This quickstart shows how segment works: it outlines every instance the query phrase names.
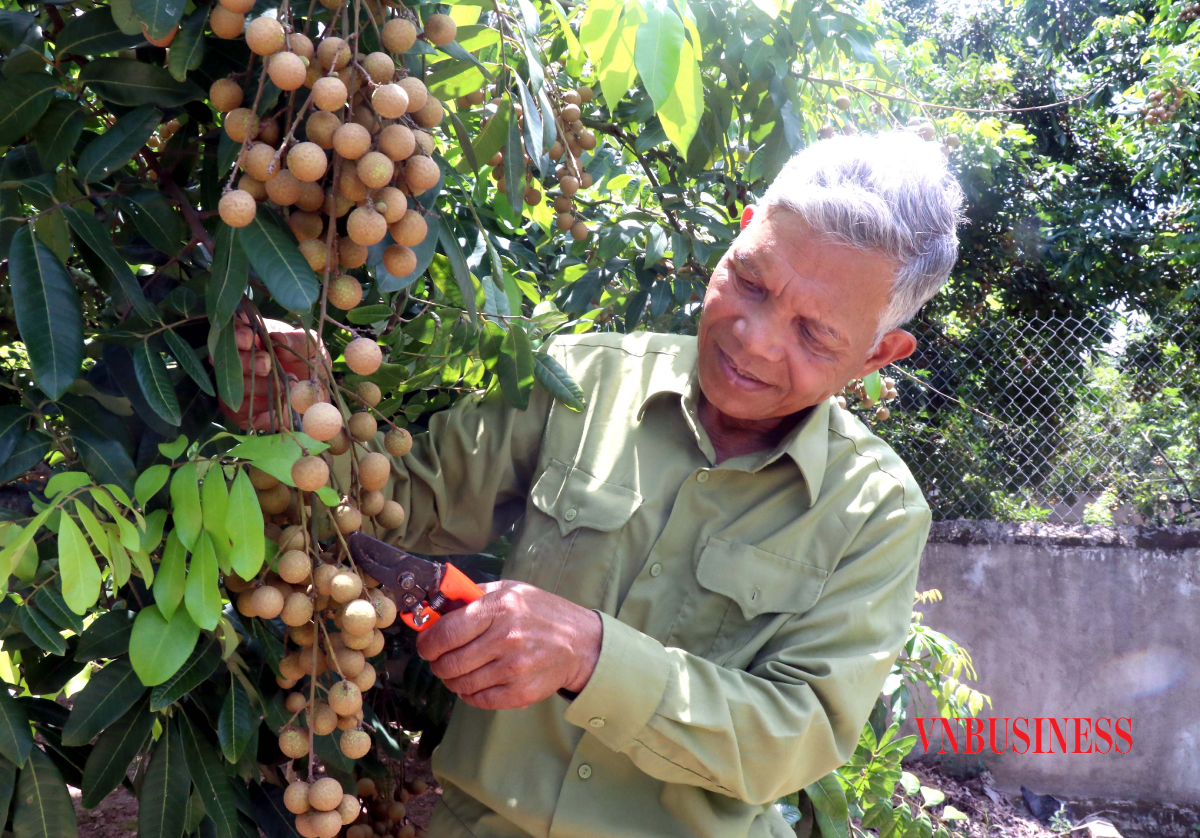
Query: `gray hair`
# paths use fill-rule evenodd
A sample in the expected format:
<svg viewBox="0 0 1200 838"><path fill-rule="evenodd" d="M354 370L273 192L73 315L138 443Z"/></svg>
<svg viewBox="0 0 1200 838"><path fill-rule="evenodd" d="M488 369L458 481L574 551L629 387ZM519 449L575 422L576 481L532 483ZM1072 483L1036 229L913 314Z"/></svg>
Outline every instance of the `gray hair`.
<svg viewBox="0 0 1200 838"><path fill-rule="evenodd" d="M963 192L936 143L925 141L911 131L896 131L875 135L839 136L815 143L792 156L768 189L760 205L766 210L776 207L793 210L824 238L859 250L881 252L899 265L887 306L882 314L872 346L872 351L887 332L908 322L944 285L958 256L957 228L962 217Z"/></svg>

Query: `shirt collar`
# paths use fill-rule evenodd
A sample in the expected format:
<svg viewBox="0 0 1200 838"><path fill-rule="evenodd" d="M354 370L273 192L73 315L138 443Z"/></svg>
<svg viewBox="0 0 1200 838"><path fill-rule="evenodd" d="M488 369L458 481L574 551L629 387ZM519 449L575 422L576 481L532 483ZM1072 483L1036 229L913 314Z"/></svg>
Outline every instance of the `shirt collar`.
<svg viewBox="0 0 1200 838"><path fill-rule="evenodd" d="M813 507L820 491L827 466L829 418L834 396L814 406L805 418L771 452L759 452L748 471L755 472L772 463L786 452L800 469L809 489L809 507ZM698 350L695 342L687 342L674 357L654 365L645 396L637 412L637 420L641 421L651 401L666 394L674 394L684 402L699 397L698 370ZM689 422L700 438L703 430L689 417ZM711 448L706 439L698 439L702 448Z"/></svg>

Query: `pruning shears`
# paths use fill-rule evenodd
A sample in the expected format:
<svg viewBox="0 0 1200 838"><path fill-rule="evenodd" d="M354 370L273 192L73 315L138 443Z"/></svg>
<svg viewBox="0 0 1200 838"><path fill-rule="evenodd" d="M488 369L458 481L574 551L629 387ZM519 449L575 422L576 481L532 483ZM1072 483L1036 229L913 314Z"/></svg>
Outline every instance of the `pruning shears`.
<svg viewBox="0 0 1200 838"><path fill-rule="evenodd" d="M483 596L483 591L464 574L451 564L420 558L359 531L347 536L346 540L354 561L382 585L396 594L401 618L405 624L419 632L433 625L442 615L461 608Z"/></svg>

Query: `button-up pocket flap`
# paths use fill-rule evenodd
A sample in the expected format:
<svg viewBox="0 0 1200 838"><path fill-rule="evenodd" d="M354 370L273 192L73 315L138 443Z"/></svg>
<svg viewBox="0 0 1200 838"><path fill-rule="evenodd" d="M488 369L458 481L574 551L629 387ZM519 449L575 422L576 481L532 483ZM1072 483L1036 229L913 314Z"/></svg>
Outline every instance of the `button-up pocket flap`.
<svg viewBox="0 0 1200 838"><path fill-rule="evenodd" d="M534 505L543 512L555 518L563 536L582 526L604 532L615 531L625 524L642 502L642 496L631 489L599 480L581 469L571 467L557 460L552 461L533 486L530 497Z"/></svg>
<svg viewBox="0 0 1200 838"><path fill-rule="evenodd" d="M710 537L700 557L697 573L698 582L707 589L726 596L738 603L746 620L765 613L801 613L807 611L818 601L829 574L823 569L796 561L746 544L733 543Z"/></svg>

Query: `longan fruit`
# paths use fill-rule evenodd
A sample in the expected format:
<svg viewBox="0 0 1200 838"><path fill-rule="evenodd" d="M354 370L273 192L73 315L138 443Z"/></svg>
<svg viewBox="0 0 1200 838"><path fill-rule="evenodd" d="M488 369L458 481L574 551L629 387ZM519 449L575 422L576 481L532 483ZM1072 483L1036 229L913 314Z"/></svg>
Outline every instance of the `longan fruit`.
<svg viewBox="0 0 1200 838"><path fill-rule="evenodd" d="M369 254L367 247L355 243L347 236L338 238L338 261L340 266L351 269L360 267L366 263Z"/></svg>
<svg viewBox="0 0 1200 838"><path fill-rule="evenodd" d="M253 582L243 579L235 573L225 574L224 583L226 590L233 593L239 593L248 590L253 586Z"/></svg>
<svg viewBox="0 0 1200 838"><path fill-rule="evenodd" d="M289 403L296 412L302 415L313 405L323 400L322 388L310 381L301 381L291 386L289 396ZM282 543L280 549L286 549ZM306 543L302 541L302 545Z"/></svg>
<svg viewBox="0 0 1200 838"><path fill-rule="evenodd" d="M408 20L401 18L393 18L384 25L381 32L383 43L386 49L392 53L406 53L415 43L417 35L415 26Z"/></svg>
<svg viewBox="0 0 1200 838"><path fill-rule="evenodd" d="M364 800L374 797L378 794L377 788L374 779L367 777L357 779L356 790L358 797Z"/></svg>
<svg viewBox="0 0 1200 838"><path fill-rule="evenodd" d="M383 239L387 232L387 224L382 215L369 207L359 207L351 212L346 223L347 233L354 242L368 247L377 243Z"/></svg>
<svg viewBox="0 0 1200 838"><path fill-rule="evenodd" d="M402 86L392 83L386 83L376 88L371 98L372 107L379 116L390 119L395 119L401 117L408 111L409 105L408 94Z"/></svg>
<svg viewBox="0 0 1200 838"><path fill-rule="evenodd" d="M279 514L285 512L290 502L289 486L278 484L269 490L258 492L258 498L262 511L267 514Z"/></svg>
<svg viewBox="0 0 1200 838"><path fill-rule="evenodd" d="M386 529L393 529L402 525L405 519L405 513L402 506L394 500L389 500L385 502L384 508L376 517L380 525Z"/></svg>
<svg viewBox="0 0 1200 838"><path fill-rule="evenodd" d="M285 707L288 712L295 713L299 712L307 706L307 697L299 692L290 692L285 699Z"/></svg>
<svg viewBox="0 0 1200 838"><path fill-rule="evenodd" d="M358 280L351 276L344 274L339 274L329 281L328 294L328 300L335 308L345 311L354 308L361 302L363 295L362 287Z"/></svg>
<svg viewBox="0 0 1200 838"><path fill-rule="evenodd" d="M337 577L343 572L337 566L328 564L320 563L316 568L313 574L313 583L319 595L331 596L332 586L332 580Z"/></svg>
<svg viewBox="0 0 1200 838"><path fill-rule="evenodd" d="M313 103L322 110L329 112L341 110L346 104L348 93L346 85L337 76L328 76L318 79L313 86Z"/></svg>
<svg viewBox="0 0 1200 838"><path fill-rule="evenodd" d="M315 781L308 790L308 803L314 809L325 812L335 810L341 802L343 791L341 784L335 779L327 777Z"/></svg>
<svg viewBox="0 0 1200 838"><path fill-rule="evenodd" d="M282 25L277 19L263 16L251 21L245 28L245 41L251 51L260 56L271 56L284 48L286 33Z"/></svg>
<svg viewBox="0 0 1200 838"><path fill-rule="evenodd" d="M321 66L326 70L334 69L340 70L347 66L352 56L351 49L344 39L337 37L326 37L318 45L316 49L316 57Z"/></svg>
<svg viewBox="0 0 1200 838"><path fill-rule="evenodd" d="M243 14L249 13L253 8L255 4L254 0L221 0L220 5L232 12Z"/></svg>
<svg viewBox="0 0 1200 838"><path fill-rule="evenodd" d="M359 462L359 480L361 487L369 491L374 490L382 490L386 485L391 473L391 464L386 455L376 452L369 452L362 457Z"/></svg>
<svg viewBox="0 0 1200 838"><path fill-rule="evenodd" d="M574 195L578 190L580 185L579 180L570 175L565 175L559 180L559 185L563 195L569 197Z"/></svg>
<svg viewBox="0 0 1200 838"><path fill-rule="evenodd" d="M342 825L349 825L354 823L361 813L361 805L359 800L356 796L349 794L343 794L342 799L336 810L340 817Z"/></svg>
<svg viewBox="0 0 1200 838"><path fill-rule="evenodd" d="M552 145L548 152L551 159L556 161L562 158L562 157L565 152L565 147L561 141L556 140Z"/></svg>
<svg viewBox="0 0 1200 838"><path fill-rule="evenodd" d="M422 193L436 185L440 176L440 170L437 163L429 157L423 156L412 156L405 162L405 181L414 194Z"/></svg>
<svg viewBox="0 0 1200 838"><path fill-rule="evenodd" d="M240 37L245 28L245 15L231 11L222 5L217 5L212 11L209 20L209 24L214 34L221 39L234 39Z"/></svg>
<svg viewBox="0 0 1200 838"><path fill-rule="evenodd" d="M343 647L335 650L336 667L330 668L339 669L348 678L352 678L360 672L366 665L366 659L362 652Z"/></svg>
<svg viewBox="0 0 1200 838"><path fill-rule="evenodd" d="M361 492L359 498L359 508L363 515L369 517L373 517L382 511L386 499L382 492L375 490Z"/></svg>
<svg viewBox="0 0 1200 838"><path fill-rule="evenodd" d="M573 203L571 198L561 195L554 198L553 207L556 213L571 213L573 210Z"/></svg>
<svg viewBox="0 0 1200 838"><path fill-rule="evenodd" d="M412 449L412 437L409 431L403 428L393 428L386 433L384 440L384 445L389 454L399 457L405 456Z"/></svg>
<svg viewBox="0 0 1200 838"><path fill-rule="evenodd" d="M537 206L541 201L543 196L541 192L531 185L526 188L524 195L524 203L531 206Z"/></svg>
<svg viewBox="0 0 1200 838"><path fill-rule="evenodd" d="M371 375L378 370L382 362L382 352L378 344L372 339L361 337L349 342L344 351L344 358L351 371L357 374L367 376Z"/></svg>
<svg viewBox="0 0 1200 838"><path fill-rule="evenodd" d="M571 229L575 222L574 215L568 212L558 213L556 220L556 226L559 231L567 231Z"/></svg>
<svg viewBox="0 0 1200 838"><path fill-rule="evenodd" d="M290 584L299 584L304 582L310 577L312 569L310 557L300 549L288 549L280 556L277 566L280 577Z"/></svg>
<svg viewBox="0 0 1200 838"><path fill-rule="evenodd" d="M334 137L336 133L342 126L342 121L338 115L325 111L318 110L308 117L305 124L305 131L308 140L324 150L334 149Z"/></svg>
<svg viewBox="0 0 1200 838"><path fill-rule="evenodd" d="M333 438L342 428L342 416L338 408L331 404L323 402L319 402L312 405L303 415L302 425L305 434L318 441L326 442Z"/></svg>
<svg viewBox="0 0 1200 838"><path fill-rule="evenodd" d="M267 195L264 182L257 179L248 174L243 174L238 180L237 185L237 189L248 192L253 197L256 202L266 201Z"/></svg>
<svg viewBox="0 0 1200 838"><path fill-rule="evenodd" d="M309 718L310 723L314 732L318 735L328 735L337 727L338 717L337 713L332 710L327 703L322 701L317 703Z"/></svg>
<svg viewBox="0 0 1200 838"><path fill-rule="evenodd" d="M265 491L273 489L280 484L279 479L267 472L251 464L247 471L248 476L253 487L258 491Z"/></svg>
<svg viewBox="0 0 1200 838"><path fill-rule="evenodd" d="M304 59L313 59L315 53L315 49L311 39L302 33L289 33L286 38L286 48L291 52Z"/></svg>
<svg viewBox="0 0 1200 838"><path fill-rule="evenodd" d="M418 130L413 133L418 146L426 156L431 156L436 148L436 144L431 132L424 130Z"/></svg>
<svg viewBox="0 0 1200 838"><path fill-rule="evenodd" d="M367 381L363 381L356 386L355 393L358 399L364 404L369 407L374 407L382 400L382 393L378 385L373 382Z"/></svg>
<svg viewBox="0 0 1200 838"><path fill-rule="evenodd" d="M408 113L415 113L421 109L425 104L429 94L424 82L417 78L412 76L408 76L396 82L404 91L408 97Z"/></svg>
<svg viewBox="0 0 1200 838"><path fill-rule="evenodd" d="M369 130L354 122L338 126L332 137L332 147L346 160L356 160L368 152L371 146L371 136Z"/></svg>
<svg viewBox="0 0 1200 838"><path fill-rule="evenodd" d="M312 830L316 833L314 838L337 838L342 828L340 813L336 810L326 812L312 811L296 818L299 822L300 817L309 818Z"/></svg>
<svg viewBox="0 0 1200 838"><path fill-rule="evenodd" d="M575 241L582 241L588 238L590 230L583 221L578 221L571 227L570 234Z"/></svg>
<svg viewBox="0 0 1200 838"><path fill-rule="evenodd" d="M344 502L332 510L334 522L340 532L344 535L348 535L361 529L363 517L360 511L352 504L348 502Z"/></svg>
<svg viewBox="0 0 1200 838"><path fill-rule="evenodd" d="M360 179L354 167L346 165L342 167L338 183L339 194L351 201L357 202L365 199L369 191L367 186Z"/></svg>
<svg viewBox="0 0 1200 838"><path fill-rule="evenodd" d="M340 748L343 754L351 759L358 759L363 757L371 750L371 738L364 730L350 730L343 733L340 744Z"/></svg>
<svg viewBox="0 0 1200 838"><path fill-rule="evenodd" d="M407 198L400 190L393 186L385 186L375 192L373 197L376 210L382 214L389 226L400 220L408 209L408 203Z"/></svg>
<svg viewBox="0 0 1200 838"><path fill-rule="evenodd" d="M238 593L235 606L239 614L248 617L256 617L257 613L254 606L253 598L254 590L244 590Z"/></svg>
<svg viewBox="0 0 1200 838"><path fill-rule="evenodd" d="M316 211L322 208L324 204L324 192L319 184L314 182L302 182L297 179L299 190L299 196L295 203L296 207L304 211Z"/></svg>
<svg viewBox="0 0 1200 838"><path fill-rule="evenodd" d="M280 615L284 624L290 626L299 626L312 621L314 610L313 602L303 593L296 591L284 597L284 604Z"/></svg>
<svg viewBox="0 0 1200 838"><path fill-rule="evenodd" d="M299 251L315 273L323 273L329 261L329 252L325 241L320 239L311 239L299 243Z"/></svg>
<svg viewBox="0 0 1200 838"><path fill-rule="evenodd" d="M238 107L228 112L224 120L224 130L231 139L238 143L242 143L248 138L253 139L259 132L259 119L250 109Z"/></svg>
<svg viewBox="0 0 1200 838"><path fill-rule="evenodd" d="M415 253L411 248L398 244L394 244L385 249L382 260L385 269L392 275L396 277L407 277L414 271L417 265L417 258Z"/></svg>
<svg viewBox="0 0 1200 838"><path fill-rule="evenodd" d="M295 90L303 86L306 77L307 69L305 61L299 56L290 52L279 52L271 56L267 64L268 75L273 83L282 90L287 91Z"/></svg>
<svg viewBox="0 0 1200 838"><path fill-rule="evenodd" d="M369 412L362 411L351 415L347 424L347 428L353 438L361 442L365 442L373 439L378 429L377 422Z"/></svg>
<svg viewBox="0 0 1200 838"><path fill-rule="evenodd" d="M288 220L289 227L300 243L310 240L319 239L324 228L324 222L322 216L313 212L296 211L290 214ZM294 178L288 170L288 175Z"/></svg>
<svg viewBox="0 0 1200 838"><path fill-rule="evenodd" d="M278 174L265 183L265 187L268 197L279 206L293 206L300 198L300 183L288 169L281 168Z"/></svg>
<svg viewBox="0 0 1200 838"><path fill-rule="evenodd" d="M357 203L341 193L340 188L336 195L332 194L327 196L322 206L322 211L327 215L331 215L337 217L342 217L351 211Z"/></svg>
<svg viewBox="0 0 1200 838"><path fill-rule="evenodd" d="M400 245L407 247L415 247L424 241L428 233L428 226L424 217L414 210L407 210L402 215L399 220L390 226L390 231L394 240Z"/></svg>
<svg viewBox="0 0 1200 838"><path fill-rule="evenodd" d="M302 142L292 147L287 154L287 167L298 180L309 182L314 182L323 177L328 167L328 162L324 152L315 142Z"/></svg>
<svg viewBox="0 0 1200 838"><path fill-rule="evenodd" d="M261 141L271 146L275 146L278 142L280 137L278 122L274 117L260 118L258 137Z"/></svg>
<svg viewBox="0 0 1200 838"><path fill-rule="evenodd" d="M425 21L424 30L425 38L436 46L443 46L455 39L457 27L454 21L450 16L441 13L432 15Z"/></svg>
<svg viewBox="0 0 1200 838"><path fill-rule="evenodd" d="M583 189L588 189L593 185L594 181L593 175L588 172L583 172L580 177L580 187Z"/></svg>
<svg viewBox="0 0 1200 838"><path fill-rule="evenodd" d="M424 128L433 128L440 124L444 116L444 111L442 103L438 98L431 94L427 96L425 104L417 111L413 113L413 117L417 124Z"/></svg>
<svg viewBox="0 0 1200 838"><path fill-rule="evenodd" d="M395 169L393 161L383 153L376 151L370 151L363 155L357 162L356 171L361 181L370 188L377 189L387 186L393 178Z"/></svg>
<svg viewBox="0 0 1200 838"><path fill-rule="evenodd" d="M319 456L310 455L299 459L292 465L291 476L293 481L298 489L308 492L315 492L327 484L329 477L329 468L325 461Z"/></svg>
<svg viewBox="0 0 1200 838"><path fill-rule="evenodd" d="M362 62L364 70L374 83L383 85L393 80L395 73L395 63L389 55L383 52L371 52Z"/></svg>
<svg viewBox="0 0 1200 838"><path fill-rule="evenodd" d="M363 587L361 578L357 575L348 571L336 571L328 580L328 593L332 599L340 603L347 603L357 598L360 594Z"/></svg>
<svg viewBox="0 0 1200 838"><path fill-rule="evenodd" d="M338 719L337 727L343 731L354 730L358 727L359 721L355 716L339 716Z"/></svg>
<svg viewBox="0 0 1200 838"><path fill-rule="evenodd" d="M363 704L361 692L353 683L347 680L343 680L333 685L330 689L328 695L328 704L339 716L352 716L360 710Z"/></svg>
<svg viewBox="0 0 1200 838"><path fill-rule="evenodd" d="M328 441L330 453L336 456L343 454L349 451L352 443L348 434L343 429L332 439Z"/></svg>
<svg viewBox="0 0 1200 838"><path fill-rule="evenodd" d="M375 685L377 678L377 674L373 666L365 666L358 674L350 680L363 692L369 690Z"/></svg>
<svg viewBox="0 0 1200 838"><path fill-rule="evenodd" d="M295 819L295 831L303 838L319 838L319 833L316 824L313 819L314 812L310 811L297 815ZM372 837L375 832L372 831Z"/></svg>
<svg viewBox="0 0 1200 838"><path fill-rule="evenodd" d="M225 193L221 198L218 205L218 211L222 221L232 227L238 228L245 227L255 219L257 204L252 195L244 190L238 189Z"/></svg>
<svg viewBox="0 0 1200 838"><path fill-rule="evenodd" d="M416 139L411 129L404 125L398 124L386 126L380 133L378 139L378 148L392 160L397 162L410 158L416 147Z"/></svg>
<svg viewBox="0 0 1200 838"><path fill-rule="evenodd" d="M256 615L264 619L272 619L279 616L283 608L284 598L282 594L274 588L269 586L259 587L252 595L251 604Z"/></svg>
<svg viewBox="0 0 1200 838"><path fill-rule="evenodd" d="M247 149L242 158L241 164L244 171L256 179L264 183L272 179L278 174L282 167L281 163L275 158L276 150L268 144L261 142L254 142Z"/></svg>
<svg viewBox="0 0 1200 838"><path fill-rule="evenodd" d="M216 80L211 86L209 92L209 101L216 110L221 113L226 113L240 106L244 97L241 87L231 79L224 78Z"/></svg>
<svg viewBox="0 0 1200 838"><path fill-rule="evenodd" d="M578 92L581 99L582 103L587 103L593 100L594 96L594 90L590 87L587 86L579 88Z"/></svg>
<svg viewBox="0 0 1200 838"><path fill-rule="evenodd" d="M298 780L288 785L284 792L284 804L286 809L293 814L302 815L310 810L311 806L308 799L309 789L309 783Z"/></svg>
<svg viewBox="0 0 1200 838"><path fill-rule="evenodd" d="M399 801L393 801L388 804L387 810L388 818L396 822L402 821L407 814L405 804Z"/></svg>

